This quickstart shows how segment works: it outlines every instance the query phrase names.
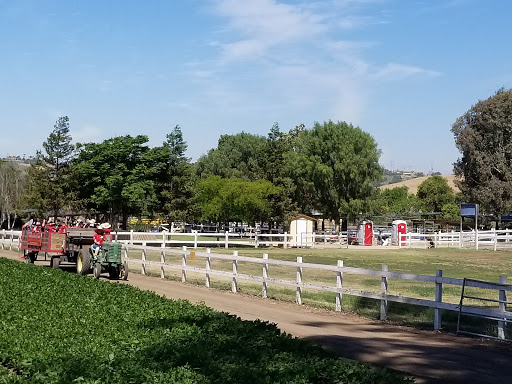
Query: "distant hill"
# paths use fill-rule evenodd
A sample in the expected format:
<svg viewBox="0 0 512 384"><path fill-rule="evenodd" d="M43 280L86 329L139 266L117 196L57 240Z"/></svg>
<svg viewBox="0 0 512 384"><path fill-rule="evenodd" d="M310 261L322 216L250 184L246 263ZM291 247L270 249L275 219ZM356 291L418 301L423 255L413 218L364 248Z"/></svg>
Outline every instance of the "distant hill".
<svg viewBox="0 0 512 384"><path fill-rule="evenodd" d="M407 180L396 183L391 184L383 185L378 188L383 189L388 189L405 186L408 187L409 193L413 194L417 193L418 186L430 176L423 176L425 177L420 177ZM442 175L442 177L446 179L448 183L455 193L459 193L459 189L455 185L454 181L455 179L455 175Z"/></svg>

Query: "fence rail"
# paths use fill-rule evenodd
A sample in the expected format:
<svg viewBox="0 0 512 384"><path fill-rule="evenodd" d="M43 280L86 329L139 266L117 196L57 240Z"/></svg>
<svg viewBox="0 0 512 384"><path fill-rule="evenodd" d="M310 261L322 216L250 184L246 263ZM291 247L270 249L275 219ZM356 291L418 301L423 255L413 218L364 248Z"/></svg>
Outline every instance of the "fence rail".
<svg viewBox="0 0 512 384"><path fill-rule="evenodd" d="M410 274L388 271L387 265L382 265L382 270L374 270L344 266L342 260L338 261L336 266L323 264L303 263L301 257L297 257L297 261L270 260L267 253L261 258L239 256L236 251L231 255L211 253L208 248L205 252L191 251L184 246L182 250L133 245L126 244L125 249L125 258L131 263L141 264L141 273L146 275L146 266L151 265L161 267L161 277L165 278L165 268L181 270L182 281L186 282L187 271L205 274L205 286L211 286L211 275L227 277L232 279L232 291L237 293L238 281L244 280L262 283L262 296L267 297L268 284L274 284L296 288L296 303L302 304L303 289L311 289L319 291L336 293L336 311L342 311L342 294L374 299L381 301L380 320L387 320L387 305L388 301L434 308L434 329L440 329L442 325L441 316L441 310L447 310L459 312L461 308L460 304L447 303L442 300L443 285L464 286L464 279L446 277L442 277L442 270L437 270L436 276ZM389 278L435 283L435 296L433 300L420 299L388 294ZM381 292L377 293L351 289L343 286L343 273L381 277ZM512 312L507 311L506 303L497 309L475 307L464 305L464 313L504 320L499 322L498 327L502 327L505 322L512 321ZM503 304L507 292L512 292L512 285L506 284L506 276L500 276L500 283L471 280L466 280L465 286L469 287L494 290L499 296L499 301ZM314 284L303 281L303 269L312 269L333 272L333 282L337 282L335 286ZM295 281L269 277L269 266L278 266L296 269L297 273ZM238 273L238 262L262 264L262 276L257 276ZM233 265L233 272L211 269L211 259L230 261ZM191 252L197 257L205 258L205 268L187 265L187 259L191 256ZM165 262L165 256L170 253L181 255L181 264L169 263ZM147 260L146 255L148 250L161 252L161 262ZM143 253L141 259L132 258L128 256L128 250L139 250ZM497 336L504 339L504 332L500 331Z"/></svg>

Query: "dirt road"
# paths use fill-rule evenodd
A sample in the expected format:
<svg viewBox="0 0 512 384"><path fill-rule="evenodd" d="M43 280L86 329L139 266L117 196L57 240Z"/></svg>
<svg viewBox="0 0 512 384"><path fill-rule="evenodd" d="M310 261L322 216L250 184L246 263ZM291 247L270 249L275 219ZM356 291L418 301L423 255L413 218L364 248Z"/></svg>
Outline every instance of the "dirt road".
<svg viewBox="0 0 512 384"><path fill-rule="evenodd" d="M144 290L149 290L172 299L186 299L193 303L203 302L209 307L236 315L246 320L260 319L276 323L281 330L306 340L314 341L333 351L342 357L387 367L408 373L417 378L419 383L480 383L507 384L512 383L512 348L510 344L457 337L436 332L420 331L404 327L399 327L350 315L337 313L266 299L190 285L131 273L127 283ZM0 251L0 256L15 259L18 253ZM62 268L73 272L73 266Z"/></svg>

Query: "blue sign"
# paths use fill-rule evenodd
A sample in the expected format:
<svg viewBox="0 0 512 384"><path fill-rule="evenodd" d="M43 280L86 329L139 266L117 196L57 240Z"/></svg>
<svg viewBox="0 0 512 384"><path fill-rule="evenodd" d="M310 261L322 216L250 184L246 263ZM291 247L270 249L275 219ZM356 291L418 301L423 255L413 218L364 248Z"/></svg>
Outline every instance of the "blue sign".
<svg viewBox="0 0 512 384"><path fill-rule="evenodd" d="M477 217L478 213L478 204L462 204L460 205L461 217L468 217L473 218Z"/></svg>

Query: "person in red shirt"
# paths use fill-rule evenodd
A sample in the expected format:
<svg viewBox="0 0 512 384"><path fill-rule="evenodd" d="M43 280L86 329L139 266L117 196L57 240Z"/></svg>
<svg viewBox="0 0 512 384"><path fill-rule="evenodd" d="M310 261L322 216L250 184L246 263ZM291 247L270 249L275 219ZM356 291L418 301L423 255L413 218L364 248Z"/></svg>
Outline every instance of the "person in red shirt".
<svg viewBox="0 0 512 384"><path fill-rule="evenodd" d="M105 239L104 229L100 228L95 228L95 234L93 238L94 243L91 247L94 255L98 255L99 251L101 248Z"/></svg>

